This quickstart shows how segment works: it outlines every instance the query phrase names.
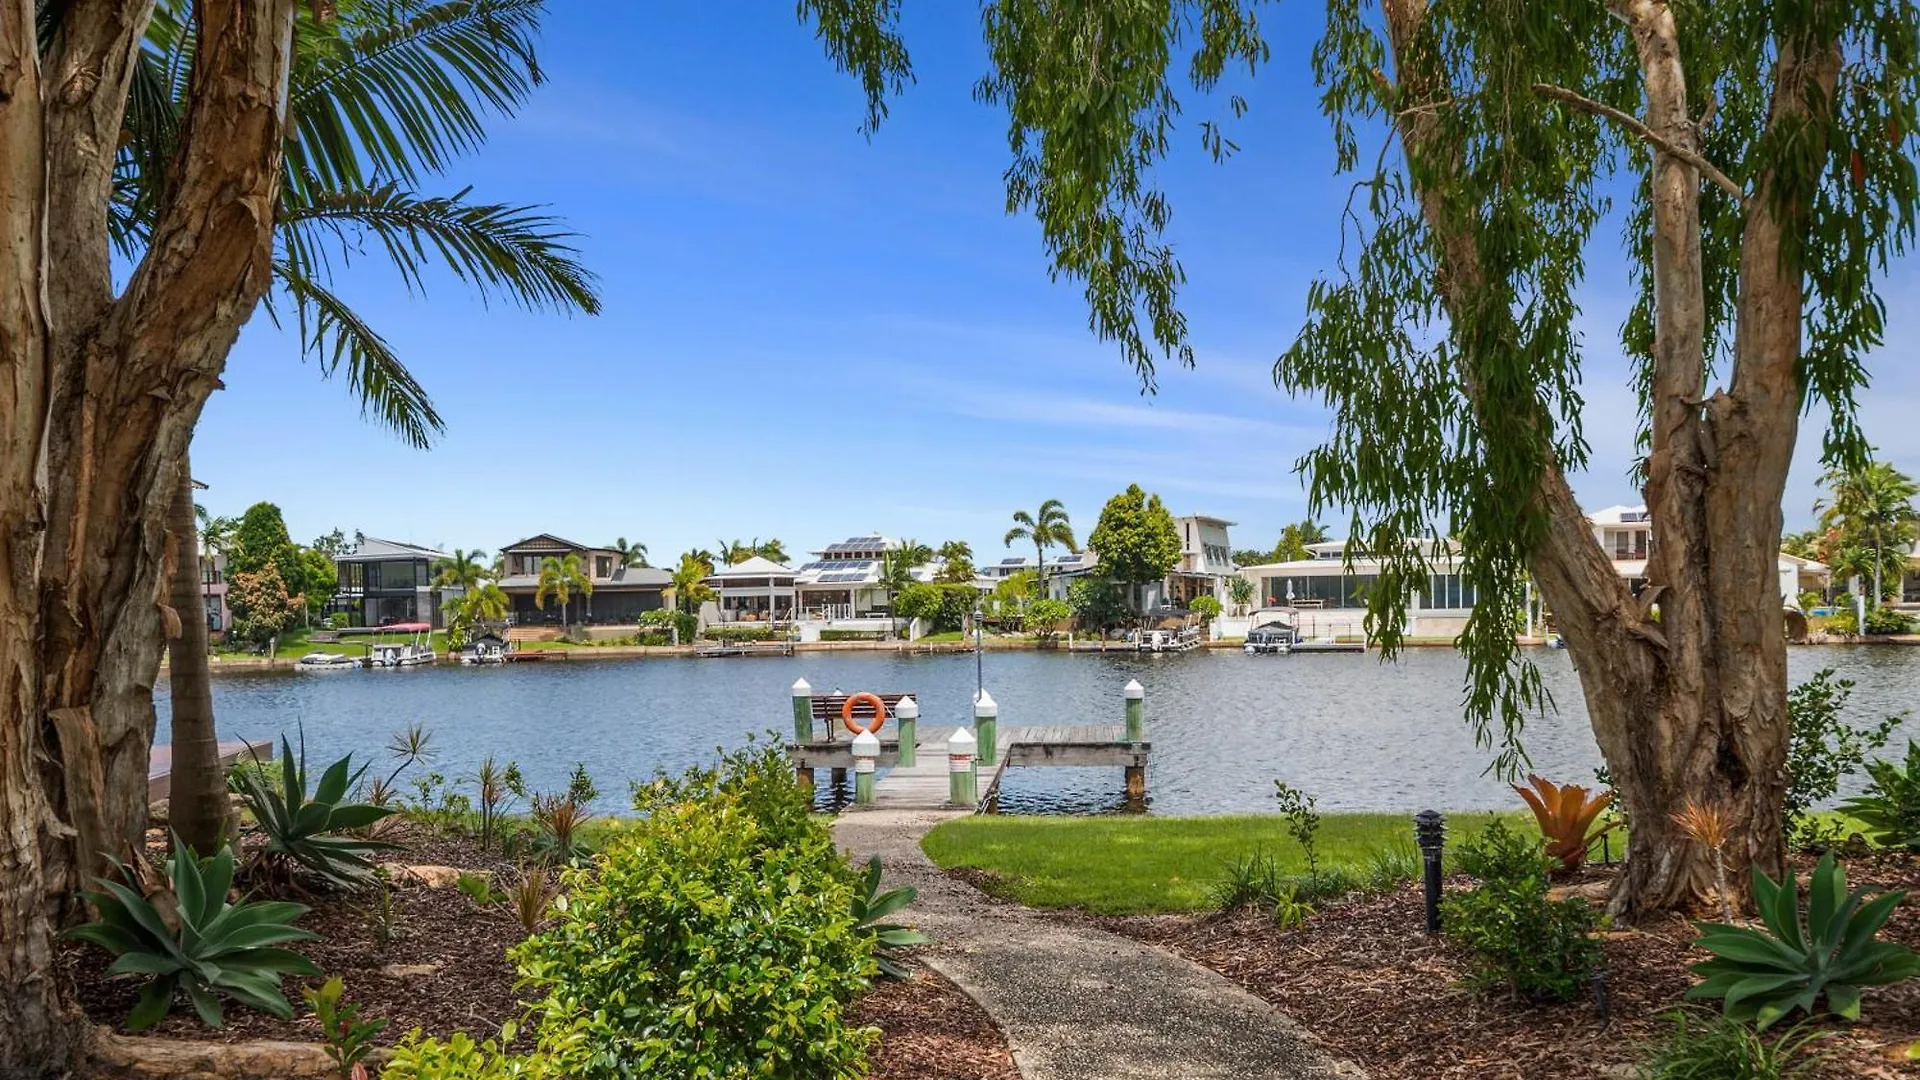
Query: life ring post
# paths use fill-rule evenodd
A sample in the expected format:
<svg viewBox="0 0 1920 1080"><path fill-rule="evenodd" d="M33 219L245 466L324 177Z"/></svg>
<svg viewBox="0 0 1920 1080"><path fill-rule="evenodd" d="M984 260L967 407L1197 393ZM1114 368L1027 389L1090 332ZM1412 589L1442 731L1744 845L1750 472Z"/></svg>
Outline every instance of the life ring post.
<svg viewBox="0 0 1920 1080"><path fill-rule="evenodd" d="M885 701L877 694L870 692L860 692L848 696L841 709L841 717L844 727L853 734L871 733L877 736L888 717ZM856 717L857 705L866 704L871 706L872 716L867 719Z"/></svg>

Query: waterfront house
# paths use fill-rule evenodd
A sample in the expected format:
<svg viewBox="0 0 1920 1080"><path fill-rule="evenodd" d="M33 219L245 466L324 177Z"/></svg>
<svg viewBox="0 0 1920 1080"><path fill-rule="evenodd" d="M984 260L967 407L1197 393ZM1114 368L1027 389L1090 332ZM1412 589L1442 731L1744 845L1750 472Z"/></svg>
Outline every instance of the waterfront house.
<svg viewBox="0 0 1920 1080"><path fill-rule="evenodd" d="M1903 578L1900 594L1901 602L1905 605L1920 605L1920 541L1917 541L1911 551Z"/></svg>
<svg viewBox="0 0 1920 1080"><path fill-rule="evenodd" d="M862 620L885 616L889 610L890 598L883 583L881 561L887 552L900 547L899 540L874 534L853 537L812 553L816 558L796 569L794 580L795 605L803 620L819 622Z"/></svg>
<svg viewBox="0 0 1920 1080"><path fill-rule="evenodd" d="M1361 549L1350 551L1346 542L1332 541L1308 545L1309 558L1241 567L1238 572L1256 587L1256 603L1266 608L1287 608L1296 611L1303 633L1362 635L1367 594L1377 578L1380 562ZM1474 586L1459 573L1459 561L1444 542L1421 541L1431 572L1426 588L1416 590L1408 607L1409 636L1452 637L1461 631L1477 600ZM1651 523L1645 507L1615 506L1589 515L1595 540L1610 559L1615 572L1637 592L1644 584L1651 543ZM1779 587L1784 606L1796 603L1804 581L1824 581L1825 565L1783 554L1778 559Z"/></svg>
<svg viewBox="0 0 1920 1080"><path fill-rule="evenodd" d="M715 603L720 622L785 622L793 618L795 604L797 571L759 556L752 556L744 561L723 567L704 580L716 593Z"/></svg>
<svg viewBox="0 0 1920 1080"><path fill-rule="evenodd" d="M545 558L565 559L569 555L578 556L583 575L591 581L593 591L575 590L565 606L564 616L573 624L636 624L641 613L666 607L665 594L672 583L671 573L654 567L624 567L620 554L611 548L582 545L550 534L539 534L501 549L505 575L496 583L510 600L509 619L514 625L560 625L563 615L562 606L549 596L542 605L536 604L541 568Z"/></svg>
<svg viewBox="0 0 1920 1080"><path fill-rule="evenodd" d="M1235 523L1205 515L1191 515L1175 518L1175 526L1180 535L1182 546L1179 561L1162 583L1154 603L1148 604L1148 610L1169 608L1184 611L1200 596L1211 596L1225 605L1228 600L1227 581L1235 575L1229 530Z"/></svg>
<svg viewBox="0 0 1920 1080"><path fill-rule="evenodd" d="M203 555L200 561L204 612L209 634L216 637L223 634L230 621L230 611L227 600L228 588L226 577L227 560L224 553L215 552L210 555Z"/></svg>
<svg viewBox="0 0 1920 1080"><path fill-rule="evenodd" d="M405 623L429 623L436 628L444 628L439 592L432 587L433 565L448 556L432 548L366 537L351 552L336 556L337 588L331 610L347 613L352 627L375 627Z"/></svg>

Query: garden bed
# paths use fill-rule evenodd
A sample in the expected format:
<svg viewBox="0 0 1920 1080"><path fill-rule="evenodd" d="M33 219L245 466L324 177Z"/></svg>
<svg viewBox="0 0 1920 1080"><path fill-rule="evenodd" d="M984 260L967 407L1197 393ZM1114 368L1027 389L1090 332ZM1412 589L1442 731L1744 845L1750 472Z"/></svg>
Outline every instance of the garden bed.
<svg viewBox="0 0 1920 1080"><path fill-rule="evenodd" d="M381 915L378 890L316 898L298 924L321 935L297 947L328 974L343 978L347 1000L359 1005L361 1017L390 1021L375 1042L390 1046L414 1027L443 1037L459 1030L486 1039L524 1011L507 951L526 935L507 903L480 904L451 884L433 888L397 873L391 888L391 916ZM920 969L912 981L879 980L858 1005L854 1020L881 1028L884 1040L872 1058L874 1080L1018 1080L1003 1037L976 1003L938 975ZM318 1041L319 1027L290 979L286 988L295 1005L295 1018L284 1020L228 1002L223 1028L207 1029L183 1003L146 1035L229 1043L257 1040ZM94 947L67 942L62 948L62 971L92 1021L118 1031L138 997L138 983L106 974L111 958ZM416 823L403 823L387 837L407 846L388 855L387 866L444 866L492 872L497 881L516 872L514 861L462 835L438 835Z"/></svg>
<svg viewBox="0 0 1920 1080"><path fill-rule="evenodd" d="M1610 932L1605 943L1607 1016L1603 1019L1594 993L1564 1004L1532 1004L1478 994L1460 984L1467 970L1463 952L1441 939L1425 937L1422 895L1416 884L1386 894L1329 903L1301 929L1280 932L1263 913L1100 919L1107 929L1168 948L1239 983L1292 1016L1336 1055L1355 1061L1378 1080L1553 1077L1557 1080L1613 1080L1634 1075L1632 1065L1645 1059L1648 1043L1671 1028L1661 1016L1677 1006L1693 980L1686 967L1708 955L1691 947L1693 927L1681 919ZM1830 1024L1833 1035L1817 1044L1826 1054L1813 1076L1833 1078L1920 1076L1920 1063L1904 1060L1905 1047L1920 1039L1920 981L1865 991L1862 1024ZM1847 860L1851 884L1908 889L1914 896L1894 914L1882 936L1920 948L1920 868L1904 854ZM1796 860L1803 887L1810 860Z"/></svg>

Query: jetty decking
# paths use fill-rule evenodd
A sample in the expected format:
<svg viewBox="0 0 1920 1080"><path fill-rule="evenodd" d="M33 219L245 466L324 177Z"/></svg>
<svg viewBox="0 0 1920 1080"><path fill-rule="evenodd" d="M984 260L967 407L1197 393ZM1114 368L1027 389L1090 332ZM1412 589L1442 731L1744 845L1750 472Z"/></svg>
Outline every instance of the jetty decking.
<svg viewBox="0 0 1920 1080"><path fill-rule="evenodd" d="M977 804L957 806L950 801L948 740L958 728L952 725L922 727L916 734L915 765L900 767L898 731L882 730L877 764L884 772L875 785L873 807L893 809L975 809L997 803L998 774L1010 767L1041 766L1105 767L1123 769L1128 804L1131 809L1145 809L1147 768L1152 743L1126 741L1124 725L1041 726L1010 725L999 728L994 763L974 766L983 773L994 771ZM836 783L842 783L854 763L851 740L843 735L839 739L788 742L786 748L802 784L812 787L817 769L831 769Z"/></svg>
<svg viewBox="0 0 1920 1080"><path fill-rule="evenodd" d="M156 744L150 748L149 782L148 802L169 798L172 761L172 744ZM241 757L252 755L268 761L273 760L276 750L275 740L269 739L251 741L223 741L218 744L219 762L221 769L231 768Z"/></svg>

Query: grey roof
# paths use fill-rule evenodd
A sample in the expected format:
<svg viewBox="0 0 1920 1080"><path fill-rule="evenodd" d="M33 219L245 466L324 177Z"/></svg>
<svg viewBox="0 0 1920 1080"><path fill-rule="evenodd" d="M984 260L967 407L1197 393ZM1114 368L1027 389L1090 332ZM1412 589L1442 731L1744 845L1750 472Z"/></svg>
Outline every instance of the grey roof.
<svg viewBox="0 0 1920 1080"><path fill-rule="evenodd" d="M334 562L368 562L420 558L430 560L444 559L449 557L446 553L430 548L364 536L354 552L336 557Z"/></svg>
<svg viewBox="0 0 1920 1080"><path fill-rule="evenodd" d="M523 549L584 551L599 550L588 545L579 544L549 533L541 533L501 548L503 552Z"/></svg>
<svg viewBox="0 0 1920 1080"><path fill-rule="evenodd" d="M669 572L656 568L617 568L611 578L592 578L594 589L640 589L665 588L672 584L672 576ZM516 574L500 578L496 583L503 591L538 589L540 577L536 574Z"/></svg>

